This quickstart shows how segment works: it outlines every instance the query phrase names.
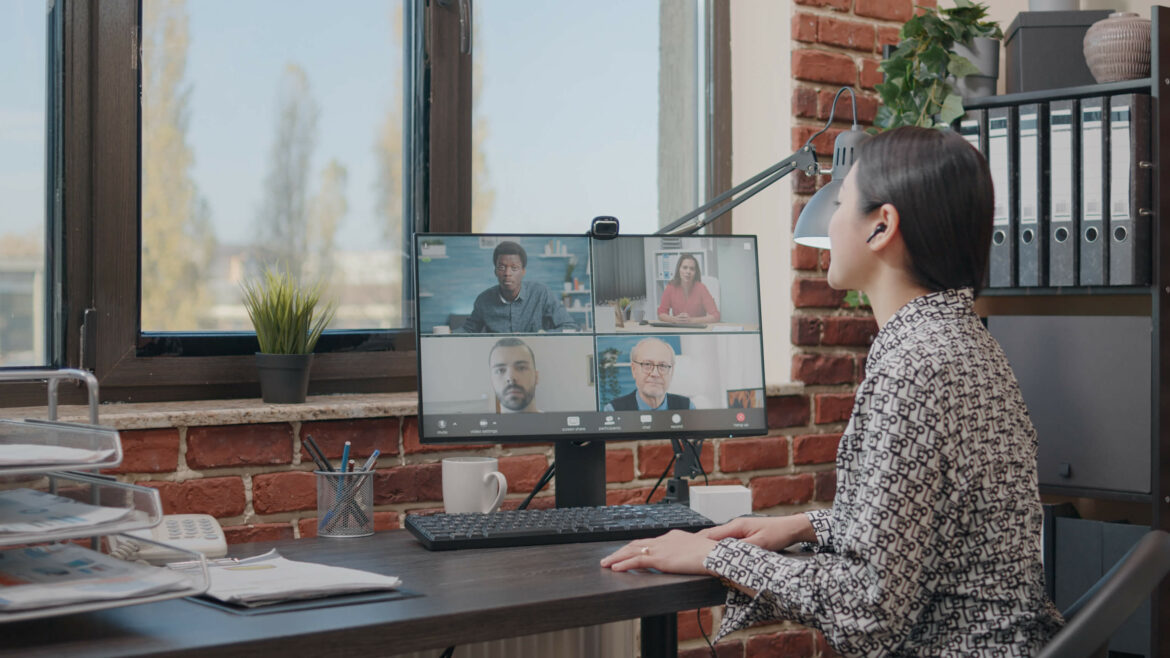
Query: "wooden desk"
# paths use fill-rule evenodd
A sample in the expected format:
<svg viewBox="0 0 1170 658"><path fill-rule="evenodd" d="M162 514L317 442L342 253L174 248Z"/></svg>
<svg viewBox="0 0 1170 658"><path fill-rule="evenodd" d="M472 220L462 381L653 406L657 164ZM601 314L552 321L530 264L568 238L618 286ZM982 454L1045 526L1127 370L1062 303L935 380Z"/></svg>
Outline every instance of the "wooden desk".
<svg viewBox="0 0 1170 658"><path fill-rule="evenodd" d="M643 656L675 655L675 613L723 603L725 590L714 577L612 572L599 566L600 559L625 542L593 543L442 552L425 551L406 531L396 530L356 539L319 538L232 546L233 556L254 555L275 547L286 557L401 576L405 588L421 595L410 599L241 617L182 599L59 617L0 625L0 656L100 656L213 655L219 658L238 656L377 656L457 645L643 617Z"/></svg>

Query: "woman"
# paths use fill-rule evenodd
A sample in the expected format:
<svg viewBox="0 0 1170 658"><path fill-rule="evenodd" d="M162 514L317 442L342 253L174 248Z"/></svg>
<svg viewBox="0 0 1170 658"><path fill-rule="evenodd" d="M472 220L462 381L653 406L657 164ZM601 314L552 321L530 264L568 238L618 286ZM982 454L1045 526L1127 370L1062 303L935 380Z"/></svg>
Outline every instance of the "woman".
<svg viewBox="0 0 1170 658"><path fill-rule="evenodd" d="M1036 468L1037 438L1008 362L971 307L987 266L994 194L985 160L955 132L901 127L865 141L844 184L830 225L831 259L828 281L836 289L860 289L867 294L880 329L872 345L850 419L838 446L836 496L832 508L777 518L742 518L697 534L674 532L655 539L635 541L604 559L602 565L619 571L640 568L719 575L732 587L718 637L764 620L787 619L821 629L829 643L844 655L998 656L1035 654L1064 622L1044 593L1039 548L1041 517ZM805 560L774 553L798 542L809 542L817 553Z"/></svg>
<svg viewBox="0 0 1170 658"><path fill-rule="evenodd" d="M665 287L658 310L658 316L661 321L694 324L718 323L720 315L713 297L701 280L701 274L697 260L692 254L683 254L678 260L674 277Z"/></svg>

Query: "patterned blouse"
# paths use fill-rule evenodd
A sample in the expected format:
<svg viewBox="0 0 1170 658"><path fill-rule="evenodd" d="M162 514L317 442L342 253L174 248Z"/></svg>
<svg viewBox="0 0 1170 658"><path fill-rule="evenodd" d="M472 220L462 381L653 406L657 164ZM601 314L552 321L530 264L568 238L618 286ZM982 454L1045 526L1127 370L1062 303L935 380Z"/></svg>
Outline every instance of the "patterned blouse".
<svg viewBox="0 0 1170 658"><path fill-rule="evenodd" d="M764 620L787 619L820 629L834 648L844 655L973 656L1022 656L1035 654L1064 622L1045 594L1040 553L1041 512L1036 473L1037 439L1015 378L1002 351L974 313L971 289L935 292L912 300L894 315L874 339L851 416L838 447L836 497L831 509L807 512L817 539L811 559L795 559L733 539L722 540L705 559L706 568L759 594L752 598L732 588L718 637Z"/></svg>

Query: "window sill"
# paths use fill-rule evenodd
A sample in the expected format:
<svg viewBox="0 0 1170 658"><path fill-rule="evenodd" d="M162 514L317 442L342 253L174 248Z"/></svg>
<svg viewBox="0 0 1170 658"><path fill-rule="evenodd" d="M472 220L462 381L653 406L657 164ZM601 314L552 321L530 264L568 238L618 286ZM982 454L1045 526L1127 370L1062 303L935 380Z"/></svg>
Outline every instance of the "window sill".
<svg viewBox="0 0 1170 658"><path fill-rule="evenodd" d="M417 391L395 393L327 395L311 396L303 404L265 404L259 399L209 400L102 404L99 409L99 423L121 430L129 430L180 427L234 425L261 423L413 416L417 414ZM13 419L46 418L46 408L41 406L0 409L0 417ZM805 386L799 382L766 385L766 397L772 397L804 394ZM59 409L59 420L75 422L88 422L88 408L83 405L62 405Z"/></svg>
<svg viewBox="0 0 1170 658"><path fill-rule="evenodd" d="M411 416L417 414L417 392L310 396L303 404L265 404L259 399L213 400L103 404L99 409L99 423L121 430L284 422ZM46 407L0 408L0 417L17 419L46 417ZM59 409L59 420L88 423L88 408L83 405L62 405Z"/></svg>

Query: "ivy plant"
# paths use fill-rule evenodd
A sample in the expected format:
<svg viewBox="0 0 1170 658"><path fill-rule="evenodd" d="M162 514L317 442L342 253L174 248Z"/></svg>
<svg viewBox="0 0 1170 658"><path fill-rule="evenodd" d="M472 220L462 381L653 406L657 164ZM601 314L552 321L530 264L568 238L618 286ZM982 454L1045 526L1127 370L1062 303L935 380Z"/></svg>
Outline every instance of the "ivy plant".
<svg viewBox="0 0 1170 658"><path fill-rule="evenodd" d="M951 51L954 45L970 43L975 37L1002 39L1003 35L998 24L987 19L988 6L971 0L956 0L953 8L918 7L919 12L903 25L899 33L900 42L889 58L881 62L880 69L885 75L885 81L876 85L881 101L874 124L881 130L907 125L927 127L946 127L965 113L961 97L953 90L953 80L980 72L970 60Z"/></svg>

